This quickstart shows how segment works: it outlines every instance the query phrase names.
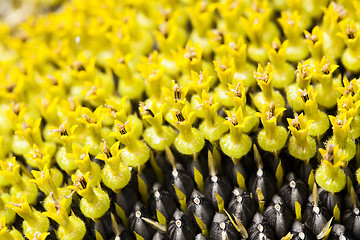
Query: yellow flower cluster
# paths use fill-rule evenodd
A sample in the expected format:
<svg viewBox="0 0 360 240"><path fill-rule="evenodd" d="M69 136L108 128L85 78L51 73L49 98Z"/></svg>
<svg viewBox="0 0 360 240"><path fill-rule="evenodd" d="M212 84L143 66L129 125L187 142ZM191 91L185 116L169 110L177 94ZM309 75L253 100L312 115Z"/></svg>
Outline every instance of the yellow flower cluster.
<svg viewBox="0 0 360 240"><path fill-rule="evenodd" d="M154 156L161 154L170 147L182 154L196 157L207 142L231 158L235 164L257 143L262 150L273 153L277 157L282 149L287 146L289 154L308 163L317 154L317 144L325 136L327 150L322 150L322 162L315 176L319 185L330 192L342 191L346 181L342 168L356 155L355 139L360 138L360 80L353 77L360 73L360 2L341 0L331 3L327 0L233 0L211 1L179 0L175 1L159 0L73 0L60 3L51 1L47 3L51 8L37 15L31 15L19 23L4 18L0 23L0 214L0 239L23 239L19 231L10 227L15 220L15 212L24 219L22 233L29 239L45 239L48 234L49 218L60 224L56 232L58 239L82 239L86 231L84 222L69 210L76 193L82 200L75 199L84 216L95 221L103 216L109 209L111 200L100 184L118 193L130 181L132 171L139 176L148 160L157 168ZM43 205L45 212L36 211L38 190L45 195ZM294 119L281 120L292 109L295 114ZM40 8L42 1L34 1L33 6ZM287 125L291 134L288 141ZM331 110L334 116L325 114Z"/></svg>

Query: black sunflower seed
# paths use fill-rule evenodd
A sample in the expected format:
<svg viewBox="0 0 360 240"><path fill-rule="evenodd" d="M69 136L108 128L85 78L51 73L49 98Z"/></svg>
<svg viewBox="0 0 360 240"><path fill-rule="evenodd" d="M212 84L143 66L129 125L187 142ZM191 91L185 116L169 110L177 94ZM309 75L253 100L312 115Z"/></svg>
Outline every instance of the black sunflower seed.
<svg viewBox="0 0 360 240"><path fill-rule="evenodd" d="M291 211L288 207L284 202L280 196L276 195L272 198L272 200L270 204L267 208L264 213L264 217L267 218L268 221L270 225L274 230L277 237L278 238L280 238L284 236L289 232L293 222L293 216Z"/></svg>
<svg viewBox="0 0 360 240"><path fill-rule="evenodd" d="M189 217L179 210L176 210L171 221L169 222L168 229L168 233L171 240L190 240L195 239L196 234L197 236L196 228L194 224L190 219Z"/></svg>
<svg viewBox="0 0 360 240"><path fill-rule="evenodd" d="M210 240L217 240L232 239L237 240L235 239L240 239L240 236L229 219L227 215L220 213L216 213L212 222L210 230Z"/></svg>
<svg viewBox="0 0 360 240"><path fill-rule="evenodd" d="M246 192L239 188L235 188L232 192L232 196L227 208L228 212L238 218L245 227L248 227L253 217L256 212L256 205L255 201L250 195L248 192Z"/></svg>

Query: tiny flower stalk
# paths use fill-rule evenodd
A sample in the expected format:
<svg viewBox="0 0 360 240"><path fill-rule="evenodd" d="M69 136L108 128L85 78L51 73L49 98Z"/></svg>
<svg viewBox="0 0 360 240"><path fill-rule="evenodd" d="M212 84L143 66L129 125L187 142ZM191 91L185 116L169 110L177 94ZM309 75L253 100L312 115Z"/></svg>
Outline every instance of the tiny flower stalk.
<svg viewBox="0 0 360 240"><path fill-rule="evenodd" d="M308 0L306 1L300 1L304 10L303 15L306 15L313 19L318 19L322 16L323 12L322 9L326 6L328 5L328 0Z"/></svg>
<svg viewBox="0 0 360 240"><path fill-rule="evenodd" d="M222 135L228 130L227 126L223 124L224 119L216 113L220 107L220 103L219 105L217 98L217 94L210 95L203 91L201 98L199 97L196 98L199 104L197 107L203 114L203 120L199 127L200 132L203 134L204 138L213 143L218 140L219 140Z"/></svg>
<svg viewBox="0 0 360 240"><path fill-rule="evenodd" d="M89 150L90 146L86 145L82 148L76 144L73 144L73 149L72 153L65 154L67 158L73 159L78 167L77 171L74 173L77 175L82 175L88 172L89 176L88 181L91 186L97 186L99 182L100 184L101 178L100 171L100 166L91 160L89 154Z"/></svg>
<svg viewBox="0 0 360 240"><path fill-rule="evenodd" d="M49 100L53 98L50 96L56 96L56 98L66 98L67 93L66 93L63 76L61 75L60 70L46 76L41 84L41 87L44 88L49 89ZM52 119L55 119L53 118L47 114L45 114L44 117L46 115ZM52 109L48 109L51 111L52 111ZM56 116L55 114L55 118L56 120ZM41 102L41 101L42 100L38 101Z"/></svg>
<svg viewBox="0 0 360 240"><path fill-rule="evenodd" d="M323 33L319 26L316 26L313 28L311 33L305 30L304 31L305 38L308 45L309 51L311 55L311 58L316 62L320 62L323 56L325 55L324 50L324 44Z"/></svg>
<svg viewBox="0 0 360 240"><path fill-rule="evenodd" d="M258 125L259 121L258 117L254 115L256 111L253 108L246 104L246 91L244 87L241 83L238 83L236 87L230 83L228 87L229 91L227 93L228 96L230 96L234 104L234 107L233 112L235 113L240 107L242 110L242 112L244 116L245 117L249 116L251 118L250 119L246 121L243 130L246 134L247 133L255 129Z"/></svg>
<svg viewBox="0 0 360 240"><path fill-rule="evenodd" d="M60 117L58 113L58 105L60 101L60 99L59 97L51 98L53 97L49 95L44 98L40 99L38 99L37 104L42 116L46 121L47 124L49 125L58 126L60 123Z"/></svg>
<svg viewBox="0 0 360 240"><path fill-rule="evenodd" d="M99 152L100 148L99 144L102 138L107 137L110 132L105 130L107 129L103 127L102 121L103 121L105 116L103 114L102 107L97 107L94 112L89 109L90 108L84 107L83 107L81 111L81 116L76 120L80 123L86 128L86 130L79 134L85 134L85 131L87 131L91 134L87 134L86 138L85 139L85 144L86 144L90 145L88 151L93 155L95 155Z"/></svg>
<svg viewBox="0 0 360 240"><path fill-rule="evenodd" d="M12 210L10 208L6 207L6 204L9 204L11 200L10 194L2 193L0 197L0 215L3 221L4 227L5 225L6 224L11 225L15 221L16 215L16 213ZM0 235L1 237L1 233Z"/></svg>
<svg viewBox="0 0 360 240"><path fill-rule="evenodd" d="M237 164L241 157L245 155L250 151L252 144L250 137L243 132L246 122L251 118L250 116L244 117L243 115L242 108L238 108L236 112L226 111L228 116L224 122L224 124L228 125L230 129L230 133L229 133L220 138L220 146L223 152L227 155L233 160L234 164Z"/></svg>
<svg viewBox="0 0 360 240"><path fill-rule="evenodd" d="M32 208L27 201L24 202L19 204L15 203L12 203L5 205L9 208L16 212L20 217L24 219L22 226L24 235L29 239L33 239L34 235L36 232L45 233L48 231L49 227L49 221L47 217L45 216L40 212Z"/></svg>
<svg viewBox="0 0 360 240"><path fill-rule="evenodd" d="M355 101L355 96L354 98L351 94L346 96L345 95L341 97L341 98L337 100L338 112L338 116L345 114L346 118L346 119L353 118L352 122L351 120L350 130L348 134L349 139L357 139L360 135L360 118L359 113L360 101Z"/></svg>
<svg viewBox="0 0 360 240"><path fill-rule="evenodd" d="M10 191L10 195L19 199L24 198L25 198L28 203L31 204L35 204L37 200L38 189L34 183L30 183L26 175L20 175L20 166L17 162L14 156L9 162L6 162L2 160L0 160L0 175L4 176L10 183L11 185Z"/></svg>
<svg viewBox="0 0 360 240"><path fill-rule="evenodd" d="M357 79L354 79L350 81L347 79L346 74L343 78L343 87L339 87L338 90L342 95L346 97L350 95L351 96L355 99L353 100L357 100L359 99L360 91L360 84Z"/></svg>
<svg viewBox="0 0 360 240"><path fill-rule="evenodd" d="M234 84L234 75L235 71L230 61L234 61L233 59L231 60L228 57L224 56L223 57L220 61L213 61L214 66L219 80L220 80L220 84L215 88L215 92L218 94L218 98L220 102L221 102L223 106L229 107L233 106L233 104L230 98L226 94L228 86L228 84Z"/></svg>
<svg viewBox="0 0 360 240"><path fill-rule="evenodd" d="M46 147L42 150L40 149L34 144L32 151L24 155L25 158L28 164L40 170L42 170L47 166L51 166L52 162L53 162L52 158L47 152L47 147ZM63 178L63 176L60 170L55 167L51 167L50 169L50 173L56 187L58 187L62 184Z"/></svg>
<svg viewBox="0 0 360 240"><path fill-rule="evenodd" d="M246 87L250 87L255 85L256 83L253 73L255 69L254 65L247 62L247 46L243 38L239 37L237 41L230 41L226 46L226 52L230 54L230 62L233 66L234 70L234 80L233 84L237 84L240 83L244 85Z"/></svg>
<svg viewBox="0 0 360 240"><path fill-rule="evenodd" d="M290 64L286 62L286 50L288 45L288 41L285 41L281 44L279 39L275 38L272 44L271 48L270 46L267 47L270 63L272 64L274 72L273 79L273 86L278 89L283 89L294 81L294 71L295 71L294 67Z"/></svg>
<svg viewBox="0 0 360 240"><path fill-rule="evenodd" d="M307 15L305 8L304 10L304 5L302 1L300 0L295 0L293 1L286 1L289 9L292 14L292 16L295 12L297 16L298 14L299 19L299 23L298 24L301 30L303 30L309 28L311 24L312 20L311 19L311 15L310 17L308 13ZM289 11L282 11L285 12L289 13ZM288 37L287 34L286 37Z"/></svg>
<svg viewBox="0 0 360 240"><path fill-rule="evenodd" d="M190 35L190 40L194 42L198 42L200 47L204 50L204 55L209 57L212 49L209 43L207 36L207 31L211 30L215 15L214 13L215 11L216 5L207 1L198 1L194 6L184 8L189 15L192 25L194 29Z"/></svg>
<svg viewBox="0 0 360 240"><path fill-rule="evenodd" d="M203 91L208 92L209 92L211 83L214 79L214 77L213 76L209 76L208 72L206 69L203 71L198 72L192 71L191 72L191 78L190 89L195 91L195 94L192 95L190 101L191 107L195 112L197 117L204 118L204 114L202 110L198 107L200 103L198 100L201 99L202 93Z"/></svg>
<svg viewBox="0 0 360 240"><path fill-rule="evenodd" d="M262 11L256 11L260 9L251 9L251 10L247 18L243 17L240 18L241 22L244 27L246 35L250 39L250 43L247 49L248 54L247 54L252 61L260 63L265 63L268 59L268 55L264 44L270 44L275 37L279 37L279 31L275 24L269 20L271 13L271 9L267 6L261 6L261 10ZM267 5L267 2L262 2L266 5Z"/></svg>
<svg viewBox="0 0 360 240"><path fill-rule="evenodd" d="M347 47L343 53L342 54L341 60L345 67L352 72L356 73L360 72L360 60L359 62L360 56L359 58L360 53L359 49L360 43L360 33L357 26L355 22L342 21L340 24L341 31L337 33L337 36L341 37L344 41Z"/></svg>
<svg viewBox="0 0 360 240"><path fill-rule="evenodd" d="M200 43L194 44L189 40L185 48L179 48L177 52L174 55L174 59L176 59L176 64L178 68L182 70L182 76L180 77L178 82L183 86L187 86L189 82L191 70L198 72L206 69L212 76L214 72L213 67L211 63L203 59L203 49L198 45Z"/></svg>
<svg viewBox="0 0 360 240"><path fill-rule="evenodd" d="M144 82L140 74L136 73L132 66L131 62L133 57L130 53L122 57L121 54L117 54L114 57L109 63L114 72L119 78L119 83L118 90L121 96L127 96L131 99L135 100L140 98L143 93L145 86Z"/></svg>
<svg viewBox="0 0 360 240"><path fill-rule="evenodd" d="M50 130L54 136L58 138L67 152L71 152L72 150L72 145L77 137L77 134L75 134L75 131L78 127L78 125L76 125L70 126L68 120L66 120L58 127L60 128L54 128Z"/></svg>
<svg viewBox="0 0 360 240"><path fill-rule="evenodd" d="M210 43L212 47L214 52L214 56L213 59L221 59L223 56L228 55L229 52L227 43L231 42L233 39L231 38L231 34L226 32L221 28L218 27L217 29L214 29L208 33L210 39L209 42Z"/></svg>
<svg viewBox="0 0 360 240"><path fill-rule="evenodd" d="M163 87L171 87L171 80L166 71L167 70L165 66L161 65L161 60L157 51L153 51L149 57L143 57L142 62L138 67L139 70L142 76L145 80L146 88L146 93L150 99L147 99L147 104L150 101L158 101L163 102L163 95L161 89Z"/></svg>
<svg viewBox="0 0 360 240"><path fill-rule="evenodd" d="M192 118L194 118L194 111L192 111L189 105L186 105L181 111L176 109L172 111L173 119L178 119L174 123L175 127L178 129L179 133L174 141L174 145L177 150L181 153L187 155L191 155L195 156L199 152L200 152L204 145L205 141L202 133L197 129L192 127Z"/></svg>
<svg viewBox="0 0 360 240"><path fill-rule="evenodd" d="M137 167L138 165L142 165L147 162L150 156L150 151L147 145L143 141L139 140L135 133L136 127L132 121L128 121L123 124L123 123L119 121L115 121L116 131L110 134L110 136L115 136L119 141L125 145L125 147L121 149L120 155L123 162L128 166Z"/></svg>
<svg viewBox="0 0 360 240"><path fill-rule="evenodd" d="M313 61L309 60L307 60L303 63L298 63L297 69L295 73L296 73L296 83L289 85L286 89L286 94L287 100L290 106L292 107L293 111L298 112L304 109L303 108L301 101L298 100L298 91L301 90L306 90L309 88L310 84L314 71L314 66Z"/></svg>
<svg viewBox="0 0 360 240"><path fill-rule="evenodd" d="M323 112L318 109L318 105L316 99L316 92L314 92L312 87L309 87L308 90L299 90L298 93L298 99L302 104L304 111L304 117L305 121L313 121L310 126L308 131L310 136L316 137L319 139L328 129L330 125L329 120L327 114Z"/></svg>
<svg viewBox="0 0 360 240"><path fill-rule="evenodd" d="M344 172L341 168L345 165L346 159L345 161L346 155L339 154L339 147L328 143L327 150L323 149L319 149L322 156L322 161L320 167L316 171L315 177L316 181L319 185L321 187L332 194L339 192L345 187L346 183L346 176Z"/></svg>
<svg viewBox="0 0 360 240"><path fill-rule="evenodd" d="M295 112L294 119L287 119L292 136L290 137L288 145L288 149L290 154L294 157L301 160L306 162L308 164L310 159L315 155L316 151L316 143L314 139L308 134L308 130L313 121L305 121L302 113L298 116Z"/></svg>
<svg viewBox="0 0 360 240"><path fill-rule="evenodd" d="M244 28L241 23L242 22L236 21L233 20L236 19L240 19L240 18L243 14L247 6L247 3L240 1L224 1L216 4L218 12L219 12L222 18L218 20L218 25L222 29L223 29L227 32L231 32L231 35L235 38L242 38L244 35Z"/></svg>
<svg viewBox="0 0 360 240"><path fill-rule="evenodd" d="M111 188L114 192L118 193L120 189L126 186L130 180L131 176L131 172L129 167L122 163L120 157L121 149L119 149L120 143L121 142L117 142L111 146L111 148L106 145L106 141L104 139L101 145L102 147L102 153L98 154L95 158L105 161L105 165L102 170L101 175L102 181L107 187Z"/></svg>
<svg viewBox="0 0 360 240"><path fill-rule="evenodd" d="M281 16L278 20L286 37L288 41L288 45L286 49L286 57L288 61L297 63L301 61L307 57L309 53L308 47L303 37L301 23L301 17L298 11L292 11L290 15L285 11L281 11Z"/></svg>
<svg viewBox="0 0 360 240"><path fill-rule="evenodd" d="M20 130L16 131L16 134L24 136L25 139L29 144L31 146L34 144L42 148L45 144L42 138L40 128L41 123L42 119L40 118L36 119L38 120L33 121L33 119L28 119L28 121L26 122L21 123L21 127L20 124L18 128Z"/></svg>
<svg viewBox="0 0 360 240"><path fill-rule="evenodd" d="M54 220L59 224L59 228L55 231L58 239L63 240L75 240L82 239L86 232L86 228L84 222L79 218L72 212L71 216L68 216L66 199L62 199L59 203L56 197L51 193L50 196L52 201L47 212L44 212L43 215Z"/></svg>
<svg viewBox="0 0 360 240"><path fill-rule="evenodd" d="M263 105L262 113L256 113L256 116L260 117L261 121L263 125L264 129L259 132L257 139L260 147L266 151L272 152L277 156L280 151L284 146L287 140L288 133L285 128L281 126L277 126L277 120L282 114L286 109L284 108L276 108L275 104L272 102L269 104L267 103Z"/></svg>
<svg viewBox="0 0 360 240"><path fill-rule="evenodd" d="M336 89L342 86L341 79L337 78L333 79L333 74L335 70L339 67L338 65L330 64L330 60L325 57L323 57L320 63L315 63L315 69L314 77L321 83L315 84L315 90L317 93L317 101L319 105L327 109L331 109L336 105L337 101L341 94Z"/></svg>
<svg viewBox="0 0 360 240"><path fill-rule="evenodd" d="M110 97L109 93L114 91L111 89L106 89L103 85L103 84L99 78L100 77L96 77L94 81L89 81L84 83L86 87L86 88L81 94L85 97L84 101L85 101L93 107L96 107L102 105L105 100L106 99Z"/></svg>
<svg viewBox="0 0 360 240"><path fill-rule="evenodd" d="M181 11L171 11L171 17L165 16L163 21L159 22L159 26L158 29L154 30L154 35L157 42L159 46L159 49L164 57L168 60L172 59L171 58L171 49L176 49L179 45L183 46L186 43L187 37L186 29L182 27L179 27L178 22L177 22L180 17Z"/></svg>
<svg viewBox="0 0 360 240"><path fill-rule="evenodd" d="M255 106L258 110L262 110L263 106L272 102L275 106L277 108L281 108L285 107L285 102L283 97L279 91L273 89L273 81L274 71L272 66L269 62L265 69L259 64L257 70L254 74L255 78L256 78L257 82L261 89L261 92L259 92L252 97L253 102Z"/></svg>
<svg viewBox="0 0 360 240"><path fill-rule="evenodd" d="M182 87L182 86L177 83L173 80L171 89L162 87L162 90L164 94L165 106L167 107L163 110L166 111L166 112L164 116L165 120L169 123L174 126L173 123L176 122L176 118L173 118L172 111L173 110L181 110L184 106L188 104L186 97L187 93L189 89L189 86Z"/></svg>
<svg viewBox="0 0 360 240"><path fill-rule="evenodd" d="M153 101L151 108L147 107L144 102L140 102L140 106L139 109L143 119L151 125L150 127L146 128L142 135L143 135L144 141L153 149L157 151L164 151L166 146L171 146L175 138L176 134L174 130L169 126L163 125L163 118L162 111L163 107L158 108L156 103Z"/></svg>
<svg viewBox="0 0 360 240"><path fill-rule="evenodd" d="M115 121L116 120L123 122L125 122L128 120L133 122L136 127L135 132L138 137L140 137L143 131L143 124L141 120L137 115L138 114L131 114L132 110L131 105L131 103L127 97L123 97L119 99L106 99L105 102L103 111ZM115 126L114 129L115 131Z"/></svg>
<svg viewBox="0 0 360 240"><path fill-rule="evenodd" d="M76 85L77 80L81 81L85 81L87 79L93 79L96 75L96 66L95 68L96 59L94 58L88 58L81 54L79 54L79 56L71 62L70 71L71 80L70 84L72 84ZM68 84L70 83L65 83Z"/></svg>
<svg viewBox="0 0 360 240"><path fill-rule="evenodd" d="M122 21L118 21L124 31L124 37L129 39L130 43L130 48L126 49L121 49L121 50L134 53L134 57L140 56L150 51L153 45L153 39L152 34L146 31L146 27L141 25L137 17L136 10L134 9L126 8L123 17L121 15Z"/></svg>
<svg viewBox="0 0 360 240"><path fill-rule="evenodd" d="M40 118L34 121L30 116L26 121L17 124L15 132L15 136L17 136L12 142L12 148L14 153L23 155L29 151L29 148L35 144L42 149L48 146L48 152L51 156L55 153L56 147L53 143L44 142L43 138L42 140L41 123L42 119Z"/></svg>
<svg viewBox="0 0 360 240"><path fill-rule="evenodd" d="M81 114L82 105L80 103L78 97L69 97L67 100L63 99L60 106L59 111L61 115L63 120L59 123L64 123L64 121L69 122L70 127L78 124L77 119ZM53 129L50 125L50 129L49 133L52 138L56 137L55 136L51 136L53 130L50 130ZM59 125L61 124L57 125L55 126L61 126Z"/></svg>
<svg viewBox="0 0 360 240"><path fill-rule="evenodd" d="M0 239L15 240L8 228L7 229L5 217L2 216L0 220Z"/></svg>
<svg viewBox="0 0 360 240"><path fill-rule="evenodd" d="M48 153L48 148L46 145L45 148L41 149L35 144L34 143L33 147L30 152L26 153L24 156L27 163L28 164L35 168L42 169L43 169L46 164L48 165L48 166L52 164L52 155L51 157Z"/></svg>
<svg viewBox="0 0 360 240"><path fill-rule="evenodd" d="M6 124L2 129L7 130L14 129L16 128L16 124L19 123L23 122L25 119L25 113L27 113L27 109L24 102L21 102L17 103L13 101L9 104L9 109L7 109L5 114L8 121L4 123Z"/></svg>
<svg viewBox="0 0 360 240"><path fill-rule="evenodd" d="M191 71L191 78L190 89L196 90L195 91L197 96L201 96L202 92L204 91L209 92L212 81L213 83L214 77L210 75L209 75L208 71L205 68L204 70L199 72L193 71Z"/></svg>
<svg viewBox="0 0 360 240"><path fill-rule="evenodd" d="M108 194L103 190L99 187L93 187L87 182L89 173L88 173L83 176L72 175L71 177L74 184L73 186L69 186L72 190L77 192L82 198L79 204L80 209L85 216L94 220L95 220L103 216L110 207L110 200Z"/></svg>
<svg viewBox="0 0 360 240"><path fill-rule="evenodd" d="M343 158L343 161L349 162L355 155L356 153L356 146L354 140L350 139L348 135L350 131L350 126L353 119L353 118L346 119L344 114L337 117L336 117L329 115L330 121L333 127L333 136L328 140L327 145L332 144L336 146L339 148L337 152L340 156L345 155L347 156Z"/></svg>
<svg viewBox="0 0 360 240"><path fill-rule="evenodd" d="M329 57L332 62L340 58L344 50L345 45L343 40L336 34L341 31L339 22L345 18L347 14L345 9L341 5L331 1L327 8L323 8L324 14L321 27L323 31L325 41L324 42L324 48L325 56Z"/></svg>
<svg viewBox="0 0 360 240"><path fill-rule="evenodd" d="M67 152L68 153L72 153L73 149L73 144L78 135L74 132L78 127L78 125L76 125L70 126L70 125L67 120L62 124L60 125L58 129L53 129L51 130L53 135L59 138L60 142L64 145L63 146L59 148L56 154L56 160L60 168L69 173L77 169L77 166L74 160L66 157Z"/></svg>
<svg viewBox="0 0 360 240"><path fill-rule="evenodd" d="M50 193L52 193L54 197L60 201L64 199L66 199L66 209L69 209L72 200L73 199L64 197L70 194L70 190L66 188L59 188L61 187L55 185L55 182L54 182L49 169L48 169L46 165L43 171L38 171L32 170L32 173L34 177L34 179L29 180L30 182L35 183L42 192L47 196L44 201L43 205L46 210L49 210L49 204L50 206L52 199L51 201Z"/></svg>

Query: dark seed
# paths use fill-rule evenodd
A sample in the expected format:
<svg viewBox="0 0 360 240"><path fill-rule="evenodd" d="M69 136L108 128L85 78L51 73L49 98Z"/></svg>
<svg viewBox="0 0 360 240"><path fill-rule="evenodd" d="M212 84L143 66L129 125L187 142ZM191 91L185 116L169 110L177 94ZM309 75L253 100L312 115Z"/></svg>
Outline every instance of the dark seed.
<svg viewBox="0 0 360 240"><path fill-rule="evenodd" d="M186 195L187 200L189 200L192 192L194 188L194 183L193 179L189 176L183 168L178 166L177 164L177 168L173 170L168 174L166 182L165 181L166 188L169 192L176 200L179 204L177 195L175 191L174 186L175 186Z"/></svg>
<svg viewBox="0 0 360 240"><path fill-rule="evenodd" d="M129 223L129 227L132 232L135 232L146 240L151 239L155 232L155 230L144 221L143 218L151 218L151 215L149 211L143 204L138 202L135 206L133 211L130 215L128 219Z"/></svg>
<svg viewBox="0 0 360 240"><path fill-rule="evenodd" d="M149 207L152 214L152 215L156 216L157 214L157 210L162 213L162 214L166 219L167 223L171 220L172 216L175 211L177 207L176 203L170 194L170 193L164 190L160 190L154 189L149 197L148 204Z"/></svg>
<svg viewBox="0 0 360 240"><path fill-rule="evenodd" d="M319 199L322 204L323 204L332 214L336 205L338 207L340 211L342 207L342 198L341 193L336 193L332 194L321 188L319 188Z"/></svg>
<svg viewBox="0 0 360 240"><path fill-rule="evenodd" d="M234 188L230 202L227 209L230 214L236 216L242 223L245 227L248 227L253 217L256 212L256 204L254 200L250 195L249 193L244 191L239 188Z"/></svg>
<svg viewBox="0 0 360 240"><path fill-rule="evenodd" d="M352 236L360 236L360 211L358 207L352 207L352 208L345 210L342 219L342 221L346 229L354 235Z"/></svg>
<svg viewBox="0 0 360 240"><path fill-rule="evenodd" d="M230 221L227 215L220 213L216 213L213 220L210 230L210 240L217 240L232 239L236 240L241 238L231 222Z"/></svg>
<svg viewBox="0 0 360 240"><path fill-rule="evenodd" d="M292 232L293 236L292 240L316 240L316 238L315 236L307 226L296 220L295 220L293 224L291 230L291 234Z"/></svg>
<svg viewBox="0 0 360 240"><path fill-rule="evenodd" d="M352 235L352 234L348 232L344 226L339 224L334 224L329 235L328 240L355 240L355 239ZM357 237L359 237L358 234Z"/></svg>
<svg viewBox="0 0 360 240"><path fill-rule="evenodd" d="M238 185L237 178L237 174L241 174L244 178L244 180L247 179L247 173L242 165L240 161L235 165L234 165L233 161L227 161L227 163L225 169L225 170L228 175L229 179L232 183L234 185L239 187Z"/></svg>
<svg viewBox="0 0 360 240"><path fill-rule="evenodd" d="M195 239L196 234L197 236L196 228L192 221L185 214L179 210L176 210L173 216L173 218L170 222L168 226L168 233L171 240L190 240Z"/></svg>
<svg viewBox="0 0 360 240"><path fill-rule="evenodd" d="M289 232L293 222L293 216L291 211L284 202L279 195L275 195L273 198L271 203L265 211L264 216L275 231L275 233L278 239L284 236Z"/></svg>
<svg viewBox="0 0 360 240"><path fill-rule="evenodd" d="M152 240L168 240L169 238L168 239L167 235L164 234L157 231L153 236Z"/></svg>
<svg viewBox="0 0 360 240"><path fill-rule="evenodd" d="M218 202L216 197L215 192L222 198L224 202L225 207L228 203L231 193L232 189L231 184L227 178L219 175L212 175L207 178L205 182L205 186L204 190L205 196L209 199L213 206L215 210L219 211L218 206Z"/></svg>
<svg viewBox="0 0 360 240"><path fill-rule="evenodd" d="M196 220L195 219L194 214L206 224L208 228L210 228L214 214L214 210L212 205L210 201L202 194L198 191L194 190L191 196L191 200L188 205L187 214L192 221L196 224Z"/></svg>
<svg viewBox="0 0 360 240"><path fill-rule="evenodd" d="M309 194L308 190L308 186L302 181L300 180L296 180L294 174L290 174L287 178L287 182L280 190L279 194L281 197L290 208L293 213L294 217L295 215L295 201L297 201L300 205L302 209L304 209L306 205Z"/></svg>
<svg viewBox="0 0 360 240"><path fill-rule="evenodd" d="M276 191L276 182L272 175L262 169L258 169L256 173L250 177L250 190L252 193L256 202L258 202L257 189L259 188L263 194L265 202L269 202Z"/></svg>
<svg viewBox="0 0 360 240"><path fill-rule="evenodd" d="M133 187L130 185L126 185L116 196L116 204L118 204L124 211L127 217L133 211L135 204L140 198L138 191Z"/></svg>
<svg viewBox="0 0 360 240"><path fill-rule="evenodd" d="M304 220L307 227L317 236L321 231L324 226L330 219L332 215L326 207L318 205L314 205L313 203L309 202L306 207L304 213L303 220Z"/></svg>
<svg viewBox="0 0 360 240"><path fill-rule="evenodd" d="M275 234L272 228L269 224L266 218L264 218L264 216L259 213L256 213L254 217L251 225L248 231L249 237L250 240L257 240L272 239L276 239Z"/></svg>

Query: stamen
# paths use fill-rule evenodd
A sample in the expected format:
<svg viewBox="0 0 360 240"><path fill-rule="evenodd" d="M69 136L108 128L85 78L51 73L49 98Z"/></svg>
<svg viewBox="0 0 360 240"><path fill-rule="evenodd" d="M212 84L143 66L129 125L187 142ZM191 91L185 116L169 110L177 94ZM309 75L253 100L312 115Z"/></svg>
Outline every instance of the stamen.
<svg viewBox="0 0 360 240"><path fill-rule="evenodd" d="M112 156L110 149L106 144L106 140L104 139L102 139L103 143L103 148L102 150L107 157L107 158L111 158Z"/></svg>
<svg viewBox="0 0 360 240"><path fill-rule="evenodd" d="M126 134L127 132L125 128L125 127L128 123L130 121L126 121L123 125L119 124L117 124L118 130L122 135Z"/></svg>
<svg viewBox="0 0 360 240"><path fill-rule="evenodd" d="M300 122L298 120L298 114L296 113L294 113L294 118L291 123L293 126L294 127L298 130L300 130L301 129L300 124Z"/></svg>
<svg viewBox="0 0 360 240"><path fill-rule="evenodd" d="M153 112L151 110L146 104L145 106L145 103L140 101L139 105L143 108L143 110L142 114L148 114L152 117L153 117L155 116Z"/></svg>
<svg viewBox="0 0 360 240"><path fill-rule="evenodd" d="M354 39L355 37L355 35L357 31L356 29L351 29L349 24L347 25L347 29L346 33L349 39Z"/></svg>
<svg viewBox="0 0 360 240"><path fill-rule="evenodd" d="M176 115L178 122L182 122L186 120L185 119L183 115L180 110L177 110L176 113Z"/></svg>
<svg viewBox="0 0 360 240"><path fill-rule="evenodd" d="M180 100L181 100L181 94L182 88L177 84L175 84L173 89L174 91L174 98L175 102L176 102Z"/></svg>
<svg viewBox="0 0 360 240"><path fill-rule="evenodd" d="M275 115L275 106L274 102L271 102L269 106L269 109L266 113L267 118L268 120L272 119Z"/></svg>

